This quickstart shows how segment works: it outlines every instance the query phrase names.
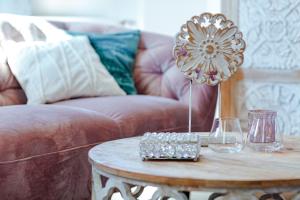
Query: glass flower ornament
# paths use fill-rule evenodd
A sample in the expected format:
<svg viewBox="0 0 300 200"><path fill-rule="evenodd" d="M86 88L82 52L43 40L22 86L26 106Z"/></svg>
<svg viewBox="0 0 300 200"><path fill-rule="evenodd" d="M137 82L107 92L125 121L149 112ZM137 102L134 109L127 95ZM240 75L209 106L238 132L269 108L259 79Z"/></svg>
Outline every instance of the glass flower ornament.
<svg viewBox="0 0 300 200"><path fill-rule="evenodd" d="M243 54L246 44L242 38L242 34L235 25L222 14L216 14L204 13L199 16L194 16L181 27L181 31L176 35L176 43L174 49L174 57L175 55L177 65L187 78L201 84L215 85L222 81L227 80L237 69L243 62Z"/></svg>

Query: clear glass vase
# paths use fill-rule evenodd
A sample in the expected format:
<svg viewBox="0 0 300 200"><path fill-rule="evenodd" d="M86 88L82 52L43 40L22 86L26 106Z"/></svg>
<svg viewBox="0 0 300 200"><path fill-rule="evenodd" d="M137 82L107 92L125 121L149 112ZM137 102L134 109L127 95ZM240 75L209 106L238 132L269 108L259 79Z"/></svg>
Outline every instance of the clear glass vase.
<svg viewBox="0 0 300 200"><path fill-rule="evenodd" d="M254 150L258 151L267 152L271 152L280 150L283 146L283 134L278 131L277 122L276 124L277 118L277 113L276 111L268 110L250 110L248 113L248 133L247 146L248 146Z"/></svg>
<svg viewBox="0 0 300 200"><path fill-rule="evenodd" d="M218 118L214 120L212 128L209 137L209 142L208 146L214 151L216 152L227 153L232 153L239 152L243 149L244 145L244 140L242 131L240 126L240 122L238 118Z"/></svg>

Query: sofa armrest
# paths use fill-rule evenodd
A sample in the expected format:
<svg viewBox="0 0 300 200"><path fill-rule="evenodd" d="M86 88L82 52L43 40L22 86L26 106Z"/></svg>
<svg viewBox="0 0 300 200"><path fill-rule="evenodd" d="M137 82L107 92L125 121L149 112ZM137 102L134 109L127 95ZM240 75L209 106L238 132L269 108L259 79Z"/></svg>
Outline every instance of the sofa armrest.
<svg viewBox="0 0 300 200"><path fill-rule="evenodd" d="M184 76L176 66L172 51L174 45L174 41L172 37L151 33L143 32L142 35L136 60L136 64L134 72L134 77L138 93L142 94L167 97L170 98L175 99L187 105L189 101L189 80L184 77ZM202 120L199 125L204 128L199 131L208 131L210 129L214 115L217 96L217 87L213 87L205 85L193 84L193 111L198 113L200 115Z"/></svg>

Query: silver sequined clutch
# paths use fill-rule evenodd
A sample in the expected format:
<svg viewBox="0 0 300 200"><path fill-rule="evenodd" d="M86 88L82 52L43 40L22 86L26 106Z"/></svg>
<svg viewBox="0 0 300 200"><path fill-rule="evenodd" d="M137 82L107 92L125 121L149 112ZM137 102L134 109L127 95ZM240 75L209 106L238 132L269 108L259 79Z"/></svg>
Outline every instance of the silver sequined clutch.
<svg viewBox="0 0 300 200"><path fill-rule="evenodd" d="M197 161L200 155L201 141L199 134L189 133L145 133L142 137L140 143L140 155L143 160L174 160L192 160Z"/></svg>

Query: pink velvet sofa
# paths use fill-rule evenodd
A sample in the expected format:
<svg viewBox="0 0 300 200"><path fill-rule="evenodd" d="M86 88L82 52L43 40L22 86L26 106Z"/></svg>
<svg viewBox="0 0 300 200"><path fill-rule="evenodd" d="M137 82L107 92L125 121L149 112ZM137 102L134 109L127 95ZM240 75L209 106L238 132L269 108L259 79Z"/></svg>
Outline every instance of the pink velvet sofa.
<svg viewBox="0 0 300 200"><path fill-rule="evenodd" d="M13 81L14 77L7 70L1 69L0 82L0 104L5 105L0 108L0 200L27 199L51 199L55 200L60 199L66 200L71 199L90 199L90 168L87 156L88 150L95 145L110 140L141 135L148 131L168 131L173 132L186 131L188 124L188 88L189 82L183 76L176 67L172 56L173 38L152 33L143 32L141 38L134 71L134 78L139 95L72 99L52 104L32 106L26 105L26 97L20 86ZM209 131L211 126L215 108L217 90L214 87L195 85L193 89L193 131ZM120 31L119 28L94 23L58 20L50 22L60 28L74 31L101 32L111 32ZM11 98L17 94L17 98Z"/></svg>

